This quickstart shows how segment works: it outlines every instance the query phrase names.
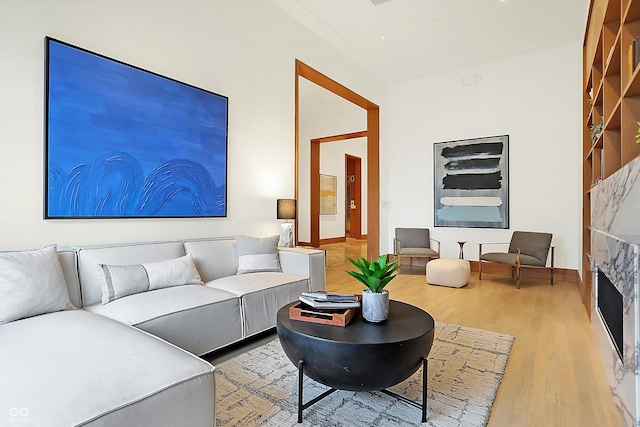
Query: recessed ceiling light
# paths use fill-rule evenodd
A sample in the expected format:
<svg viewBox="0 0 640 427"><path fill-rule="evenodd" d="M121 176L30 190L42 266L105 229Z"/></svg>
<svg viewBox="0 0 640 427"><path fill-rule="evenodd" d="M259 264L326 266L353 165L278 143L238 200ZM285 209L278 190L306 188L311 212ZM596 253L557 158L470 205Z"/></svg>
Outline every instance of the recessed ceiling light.
<svg viewBox="0 0 640 427"><path fill-rule="evenodd" d="M382 41L383 40L386 40L386 36L381 36Z"/></svg>

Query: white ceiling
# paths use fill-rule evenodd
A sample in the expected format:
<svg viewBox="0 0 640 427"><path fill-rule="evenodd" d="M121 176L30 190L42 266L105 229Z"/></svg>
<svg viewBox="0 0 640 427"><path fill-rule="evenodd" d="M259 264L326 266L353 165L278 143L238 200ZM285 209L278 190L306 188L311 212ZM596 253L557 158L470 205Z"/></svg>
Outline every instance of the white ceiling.
<svg viewBox="0 0 640 427"><path fill-rule="evenodd" d="M428 74L445 71L459 66L482 62L537 49L541 49L569 43L582 43L590 0L388 0L376 7L371 0L270 0L326 41L362 66L375 76L389 83Z"/></svg>

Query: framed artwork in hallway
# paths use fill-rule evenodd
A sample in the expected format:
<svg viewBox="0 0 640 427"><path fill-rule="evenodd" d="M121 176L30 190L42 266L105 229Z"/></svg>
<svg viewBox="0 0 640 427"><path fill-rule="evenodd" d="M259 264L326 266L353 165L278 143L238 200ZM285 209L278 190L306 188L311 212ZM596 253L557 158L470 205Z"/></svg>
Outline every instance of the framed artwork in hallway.
<svg viewBox="0 0 640 427"><path fill-rule="evenodd" d="M321 174L320 177L320 215L337 215L337 176Z"/></svg>

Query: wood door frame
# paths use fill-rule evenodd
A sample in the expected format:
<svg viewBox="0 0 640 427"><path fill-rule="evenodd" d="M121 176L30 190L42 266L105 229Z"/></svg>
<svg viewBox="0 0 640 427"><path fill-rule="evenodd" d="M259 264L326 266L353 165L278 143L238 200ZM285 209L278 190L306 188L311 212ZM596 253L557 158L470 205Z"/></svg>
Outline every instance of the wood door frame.
<svg viewBox="0 0 640 427"><path fill-rule="evenodd" d="M368 202L367 217L367 257L374 258L379 257L380 223L380 176L379 154L380 134L380 119L379 106L342 85L300 61L296 58L295 65L295 133L294 152L295 164L294 189L296 200L299 194L299 187L298 176L300 167L298 158L299 152L299 77L304 78L356 105L367 111L367 128L365 132L367 139L367 198ZM313 214L314 205L317 204L318 234L319 232L319 202L311 199L310 204L312 211L311 218L313 227L313 218L317 216ZM294 241L298 241L297 231L298 227L294 227L296 231ZM319 184L319 169L318 171L318 186ZM317 146L319 155L319 142Z"/></svg>
<svg viewBox="0 0 640 427"><path fill-rule="evenodd" d="M351 139L366 137L368 132L363 131L331 136L312 139L310 141L310 240L309 244L315 248L321 245L320 232L320 145L324 143L336 142ZM296 188L296 199L298 193Z"/></svg>

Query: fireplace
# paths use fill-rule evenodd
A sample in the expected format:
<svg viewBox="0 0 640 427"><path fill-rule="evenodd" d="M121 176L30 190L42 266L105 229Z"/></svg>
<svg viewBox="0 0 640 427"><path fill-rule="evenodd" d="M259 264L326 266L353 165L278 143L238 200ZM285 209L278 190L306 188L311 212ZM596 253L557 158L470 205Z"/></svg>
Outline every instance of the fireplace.
<svg viewBox="0 0 640 427"><path fill-rule="evenodd" d="M640 357L640 345L638 325L636 319L638 312L638 246L617 237L592 229L592 247L594 283L592 300L595 304L592 311L592 324L595 336L605 367L605 372L625 427L640 427L639 419L640 407L640 381L638 361Z"/></svg>
<svg viewBox="0 0 640 427"><path fill-rule="evenodd" d="M623 422L625 427L640 427L640 235L640 155L590 190L591 204L591 248L590 252L592 277L592 328L603 360L604 368Z"/></svg>
<svg viewBox="0 0 640 427"><path fill-rule="evenodd" d="M613 346L622 362L623 357L623 297L606 275L600 268L597 268L597 304L598 312L611 339Z"/></svg>

